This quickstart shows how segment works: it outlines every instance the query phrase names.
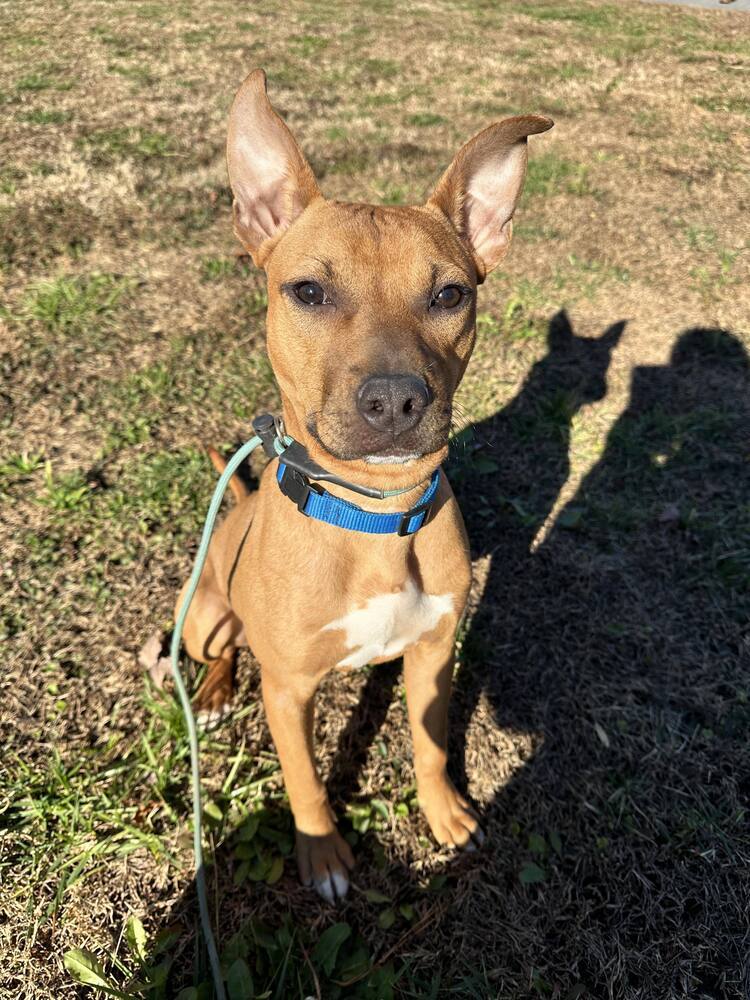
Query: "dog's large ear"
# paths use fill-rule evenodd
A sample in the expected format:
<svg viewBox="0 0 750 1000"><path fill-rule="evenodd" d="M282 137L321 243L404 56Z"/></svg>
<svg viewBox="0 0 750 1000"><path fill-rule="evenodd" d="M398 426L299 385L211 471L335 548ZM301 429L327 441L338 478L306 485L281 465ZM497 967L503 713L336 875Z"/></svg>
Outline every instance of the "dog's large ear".
<svg viewBox="0 0 750 1000"><path fill-rule="evenodd" d="M512 218L522 190L527 161L527 136L546 131L553 126L553 120L540 116L529 115L509 118L488 127L463 146L441 178L428 204L436 207L451 221L461 237L471 250L476 261L479 281L503 259L509 247L512 233Z"/></svg>
<svg viewBox="0 0 750 1000"><path fill-rule="evenodd" d="M233 102L229 117L227 156L229 178L234 196L234 225L237 236L259 266L265 258L267 242L280 235L320 193L311 170L287 126L273 109L267 97L265 72L259 69L252 72L243 82Z"/></svg>

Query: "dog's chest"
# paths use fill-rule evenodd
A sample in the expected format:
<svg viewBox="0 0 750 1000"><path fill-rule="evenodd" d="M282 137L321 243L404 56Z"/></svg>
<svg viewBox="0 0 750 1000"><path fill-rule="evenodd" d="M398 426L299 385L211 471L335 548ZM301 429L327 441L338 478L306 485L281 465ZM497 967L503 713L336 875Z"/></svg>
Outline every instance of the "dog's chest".
<svg viewBox="0 0 750 1000"><path fill-rule="evenodd" d="M349 654L339 661L337 667L361 667L377 659L398 657L406 649L435 628L442 617L453 610L454 600L452 594L436 595L426 595L410 577L401 591L373 596L362 606L351 610L341 617L324 626L323 631L343 631L345 644Z"/></svg>

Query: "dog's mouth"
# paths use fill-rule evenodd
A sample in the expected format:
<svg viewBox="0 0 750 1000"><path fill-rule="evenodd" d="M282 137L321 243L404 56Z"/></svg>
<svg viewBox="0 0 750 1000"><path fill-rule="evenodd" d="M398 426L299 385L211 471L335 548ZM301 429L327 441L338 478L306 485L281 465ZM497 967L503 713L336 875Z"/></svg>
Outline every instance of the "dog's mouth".
<svg viewBox="0 0 750 1000"><path fill-rule="evenodd" d="M393 452L386 454L371 454L363 456L363 461L371 465L388 465L392 464L403 465L407 465L419 460L423 457L423 452L416 452L398 453Z"/></svg>
<svg viewBox="0 0 750 1000"><path fill-rule="evenodd" d="M369 466L392 466L407 467L441 451L446 447L448 438L448 427L434 430L425 434L426 428L419 428L394 440L390 435L383 435L379 440L371 435L361 437L356 433L346 433L344 428L322 429L312 417L307 424L308 431L316 443L332 459L348 462L362 462Z"/></svg>

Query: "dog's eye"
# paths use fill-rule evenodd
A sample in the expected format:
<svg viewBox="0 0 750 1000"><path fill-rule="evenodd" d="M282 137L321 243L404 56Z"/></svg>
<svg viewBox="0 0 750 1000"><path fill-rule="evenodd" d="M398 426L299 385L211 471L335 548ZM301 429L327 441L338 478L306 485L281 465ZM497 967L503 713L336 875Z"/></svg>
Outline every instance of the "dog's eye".
<svg viewBox="0 0 750 1000"><path fill-rule="evenodd" d="M309 281L301 282L294 286L294 292L298 299L305 304L314 306L318 305L322 305L328 302L324 289L318 283Z"/></svg>
<svg viewBox="0 0 750 1000"><path fill-rule="evenodd" d="M464 292L460 286L456 285L447 285L438 292L434 297L433 304L445 309L452 309L459 305L463 298Z"/></svg>

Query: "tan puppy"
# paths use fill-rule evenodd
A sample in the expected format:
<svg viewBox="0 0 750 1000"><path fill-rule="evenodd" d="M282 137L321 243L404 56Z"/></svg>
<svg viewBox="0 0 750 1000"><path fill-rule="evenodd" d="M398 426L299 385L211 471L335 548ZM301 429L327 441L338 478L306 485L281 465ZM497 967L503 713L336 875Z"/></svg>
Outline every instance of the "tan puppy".
<svg viewBox="0 0 750 1000"><path fill-rule="evenodd" d="M462 148L423 207L381 207L325 201L296 142L267 99L264 72L248 75L234 101L229 120L228 161L237 236L268 277L268 353L279 384L287 433L307 448L313 460L349 482L385 490L409 489L399 497L364 501L343 487L325 485L329 493L379 513L408 511L418 502L447 453L453 398L474 345L476 287L507 253L527 160L527 136L551 128L549 118L520 116L491 125ZM433 834L440 843L465 847L484 839L475 815L446 773L447 712L454 659L454 639L470 586L470 560L463 522L448 481L442 473L431 513L421 529L408 535L357 532L307 516L279 488L276 462L271 462L252 496L236 481L233 488L240 501L215 533L206 567L184 629L188 653L210 667L196 700L205 717L219 718L231 700L233 663L237 647L249 645L261 666L264 705L281 763L297 831L297 856L301 878L330 900L345 895L354 857L339 832L315 764L312 742L315 691L331 667L357 667L402 657L419 799Z"/></svg>

